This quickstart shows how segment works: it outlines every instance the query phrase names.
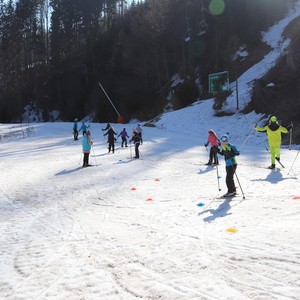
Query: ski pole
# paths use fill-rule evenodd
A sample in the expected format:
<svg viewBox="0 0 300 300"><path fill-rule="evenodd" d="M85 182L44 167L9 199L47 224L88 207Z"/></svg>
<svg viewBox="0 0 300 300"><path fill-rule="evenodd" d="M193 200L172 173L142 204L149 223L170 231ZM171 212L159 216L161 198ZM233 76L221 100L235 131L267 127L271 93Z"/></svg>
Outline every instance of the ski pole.
<svg viewBox="0 0 300 300"><path fill-rule="evenodd" d="M95 154L93 145L91 145L92 151L93 151L93 155L95 160L96 166L98 165L97 160Z"/></svg>
<svg viewBox="0 0 300 300"><path fill-rule="evenodd" d="M132 150L131 146L132 146L130 141L130 147L129 145L130 151L130 157L132 160Z"/></svg>
<svg viewBox="0 0 300 300"><path fill-rule="evenodd" d="M288 176L290 172L291 171L296 160L298 155L299 155L300 149L299 149L293 162L288 173L287 172Z"/></svg>
<svg viewBox="0 0 300 300"><path fill-rule="evenodd" d="M245 199L245 196L242 188L238 177L236 171L234 173L238 182L239 186L243 196L243 199Z"/></svg>
<svg viewBox="0 0 300 300"><path fill-rule="evenodd" d="M80 158L79 165L81 164L82 158L83 153L81 152Z"/></svg>
<svg viewBox="0 0 300 300"><path fill-rule="evenodd" d="M292 140L293 125L293 124L291 121L290 126L291 126L290 133L290 143L289 150L291 150Z"/></svg>
<svg viewBox="0 0 300 300"><path fill-rule="evenodd" d="M254 126L249 133L247 137L241 146L240 149L241 150L246 143L249 138L250 137L252 133L255 128Z"/></svg>
<svg viewBox="0 0 300 300"><path fill-rule="evenodd" d="M218 165L216 165L217 177L218 186L218 190L221 191L219 178Z"/></svg>

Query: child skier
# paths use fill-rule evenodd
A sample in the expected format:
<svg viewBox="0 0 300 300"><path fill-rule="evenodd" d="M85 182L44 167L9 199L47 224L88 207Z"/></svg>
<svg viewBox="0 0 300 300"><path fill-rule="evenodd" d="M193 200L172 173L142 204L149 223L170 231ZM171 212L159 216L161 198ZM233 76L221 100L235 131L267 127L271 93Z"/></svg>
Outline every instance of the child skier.
<svg viewBox="0 0 300 300"><path fill-rule="evenodd" d="M90 138L90 131L85 131L82 138L82 148L84 156L83 159L83 167L87 167L90 166L89 163L89 156L92 144L93 144Z"/></svg>
<svg viewBox="0 0 300 300"><path fill-rule="evenodd" d="M81 131L82 129L82 134L84 135L89 127L91 126L89 124L88 126L84 124L86 123L83 121L82 120L82 124L80 129L78 130Z"/></svg>
<svg viewBox="0 0 300 300"><path fill-rule="evenodd" d="M255 124L255 129L259 132L266 132L270 149L271 157L271 165L267 168L271 169L275 169L275 159L280 162L280 155L281 135L283 133L288 133L288 129L279 125L276 116L272 116L269 121L268 125L262 128L256 125Z"/></svg>
<svg viewBox="0 0 300 300"><path fill-rule="evenodd" d="M77 124L78 120L77 118L74 119L73 130L74 140L78 140L78 122Z"/></svg>
<svg viewBox="0 0 300 300"><path fill-rule="evenodd" d="M135 147L135 156L134 158L138 159L140 157L139 148L139 147L141 143L141 139L140 135L136 132L133 132L133 136L131 140L130 139L130 144L133 140Z"/></svg>
<svg viewBox="0 0 300 300"><path fill-rule="evenodd" d="M127 147L127 138L129 138L129 137L126 131L126 128L123 128L123 129L118 136L118 137L121 136L122 141L121 146L122 148L125 142L125 147Z"/></svg>
<svg viewBox="0 0 300 300"><path fill-rule="evenodd" d="M204 144L206 148L210 143L211 147L210 150L209 159L208 163L205 165L218 165L218 155L217 157L218 150L219 140L215 133L211 128L208 132L209 134L208 138L207 143Z"/></svg>
<svg viewBox="0 0 300 300"><path fill-rule="evenodd" d="M227 135L223 135L220 140L221 142L221 149L217 148L218 153L224 156L226 167L226 181L227 189L228 189L227 193L222 196L225 197L231 197L235 195L236 193L236 189L234 179L234 174L236 170L237 166L237 162L235 156L240 154L239 152L234 145L229 144Z"/></svg>

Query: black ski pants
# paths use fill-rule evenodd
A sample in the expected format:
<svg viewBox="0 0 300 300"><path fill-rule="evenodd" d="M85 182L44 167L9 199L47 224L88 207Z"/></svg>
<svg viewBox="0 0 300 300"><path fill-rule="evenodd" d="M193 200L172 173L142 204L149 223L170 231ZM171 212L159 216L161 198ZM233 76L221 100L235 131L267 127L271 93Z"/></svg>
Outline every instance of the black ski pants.
<svg viewBox="0 0 300 300"><path fill-rule="evenodd" d="M209 161L212 165L212 163L217 164L218 164L217 148L216 146L212 146L210 149L210 157Z"/></svg>
<svg viewBox="0 0 300 300"><path fill-rule="evenodd" d="M232 193L236 191L236 189L234 179L234 174L236 170L237 166L235 163L234 165L228 166L226 166L226 182L227 188L229 193Z"/></svg>
<svg viewBox="0 0 300 300"><path fill-rule="evenodd" d="M88 166L89 162L89 154L91 153L84 153L83 160L83 166Z"/></svg>
<svg viewBox="0 0 300 300"><path fill-rule="evenodd" d="M136 142L135 145L135 158L139 158L139 149L140 143Z"/></svg>

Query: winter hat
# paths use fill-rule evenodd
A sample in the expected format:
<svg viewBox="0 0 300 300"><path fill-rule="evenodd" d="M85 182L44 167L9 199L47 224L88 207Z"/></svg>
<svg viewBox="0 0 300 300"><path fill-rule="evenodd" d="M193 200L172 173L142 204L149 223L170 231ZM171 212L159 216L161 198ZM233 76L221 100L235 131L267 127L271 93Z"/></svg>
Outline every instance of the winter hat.
<svg viewBox="0 0 300 300"><path fill-rule="evenodd" d="M221 142L226 142L227 143L229 139L227 135L224 135L220 138Z"/></svg>
<svg viewBox="0 0 300 300"><path fill-rule="evenodd" d="M276 116L272 116L270 119L270 121L274 123L278 121L277 120Z"/></svg>
<svg viewBox="0 0 300 300"><path fill-rule="evenodd" d="M91 134L89 130L87 132L86 130L86 135L90 135Z"/></svg>

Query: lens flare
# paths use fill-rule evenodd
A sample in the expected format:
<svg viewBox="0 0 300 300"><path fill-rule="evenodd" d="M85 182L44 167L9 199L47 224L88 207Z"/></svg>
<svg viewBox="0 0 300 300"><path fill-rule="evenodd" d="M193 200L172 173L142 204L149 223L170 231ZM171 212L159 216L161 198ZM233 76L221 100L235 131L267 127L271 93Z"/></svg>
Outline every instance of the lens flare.
<svg viewBox="0 0 300 300"><path fill-rule="evenodd" d="M223 13L225 8L225 5L224 0L212 0L209 5L209 10L211 14L215 15L219 15Z"/></svg>

